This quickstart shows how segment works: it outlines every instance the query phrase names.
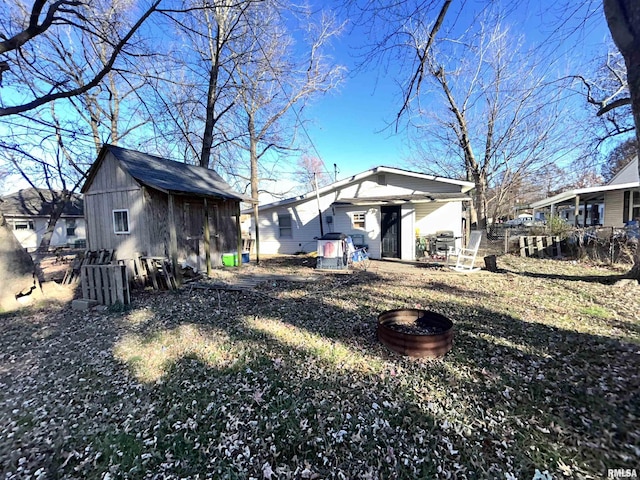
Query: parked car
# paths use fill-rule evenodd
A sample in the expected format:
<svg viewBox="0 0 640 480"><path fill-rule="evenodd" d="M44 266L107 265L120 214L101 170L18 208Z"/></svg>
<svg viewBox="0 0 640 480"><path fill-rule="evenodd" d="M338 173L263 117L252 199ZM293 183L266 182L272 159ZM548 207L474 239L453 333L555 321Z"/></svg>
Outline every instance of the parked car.
<svg viewBox="0 0 640 480"><path fill-rule="evenodd" d="M514 227L521 226L533 226L534 224L534 220L532 216L520 216L520 217L506 221L505 224L506 225Z"/></svg>

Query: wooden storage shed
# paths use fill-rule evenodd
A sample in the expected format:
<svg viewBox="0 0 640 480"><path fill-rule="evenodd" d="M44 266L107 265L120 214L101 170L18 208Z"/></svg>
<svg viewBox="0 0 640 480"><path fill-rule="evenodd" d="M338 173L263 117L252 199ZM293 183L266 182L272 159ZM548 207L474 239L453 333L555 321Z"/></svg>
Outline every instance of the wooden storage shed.
<svg viewBox="0 0 640 480"><path fill-rule="evenodd" d="M115 258L132 268L134 258L140 255L169 258L175 268L178 263L184 263L200 271L222 265L221 258L223 253L241 251L240 217L240 201L251 201L234 190L213 170L208 169L110 145L104 145L89 172L83 188L88 250L115 249Z"/></svg>

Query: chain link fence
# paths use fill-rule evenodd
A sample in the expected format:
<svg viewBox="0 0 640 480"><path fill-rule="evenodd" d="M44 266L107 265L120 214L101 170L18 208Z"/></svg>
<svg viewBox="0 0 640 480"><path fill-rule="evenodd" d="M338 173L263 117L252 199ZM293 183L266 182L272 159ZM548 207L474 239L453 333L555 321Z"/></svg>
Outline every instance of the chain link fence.
<svg viewBox="0 0 640 480"><path fill-rule="evenodd" d="M520 254L520 237L561 236L561 249L563 256L577 259L586 258L599 262L608 263L633 263L633 257L637 248L640 235L639 227L635 225L624 227L605 227L567 228L561 232L553 232L545 226L536 226L528 227L522 226L514 227L499 225L495 225L486 230L481 247L483 255L498 255L507 253Z"/></svg>

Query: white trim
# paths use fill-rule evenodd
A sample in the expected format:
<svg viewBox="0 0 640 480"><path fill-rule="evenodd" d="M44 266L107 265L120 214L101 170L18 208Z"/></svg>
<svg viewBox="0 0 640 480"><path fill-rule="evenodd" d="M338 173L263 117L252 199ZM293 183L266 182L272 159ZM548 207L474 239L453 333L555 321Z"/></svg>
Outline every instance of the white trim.
<svg viewBox="0 0 640 480"><path fill-rule="evenodd" d="M569 200L577 196L592 193L597 193L610 191L636 188L640 185L638 181L632 183L613 185L609 185L585 188L572 190L565 192L556 195L530 204L530 208L540 208L559 203Z"/></svg>
<svg viewBox="0 0 640 480"><path fill-rule="evenodd" d="M387 173L394 174L426 180L435 181L455 185L462 187L459 193L465 193L474 188L475 184L470 182L452 179L389 167L380 166L355 175L331 184L322 188L317 191L312 191L302 195L259 206L259 209L268 209L301 201L314 197L317 195L321 196L326 193L343 187L350 184L355 183L363 179L374 175Z"/></svg>
<svg viewBox="0 0 640 480"><path fill-rule="evenodd" d="M130 234L130 221L129 210L127 209L113 209L112 212L112 216L113 228L114 234L119 235L126 234ZM126 223L127 229L122 231L116 230L116 213L122 213L122 212L126 213Z"/></svg>

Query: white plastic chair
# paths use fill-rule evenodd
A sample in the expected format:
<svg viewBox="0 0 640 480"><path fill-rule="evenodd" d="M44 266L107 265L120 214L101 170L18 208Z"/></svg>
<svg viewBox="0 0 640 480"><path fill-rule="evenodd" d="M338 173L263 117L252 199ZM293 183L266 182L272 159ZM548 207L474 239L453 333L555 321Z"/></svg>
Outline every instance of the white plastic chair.
<svg viewBox="0 0 640 480"><path fill-rule="evenodd" d="M461 248L452 255L458 257L455 266L451 264L450 268L459 272L471 272L480 270L480 268L475 266L475 261L482 237L482 231L471 231L470 233L469 240L466 247Z"/></svg>

